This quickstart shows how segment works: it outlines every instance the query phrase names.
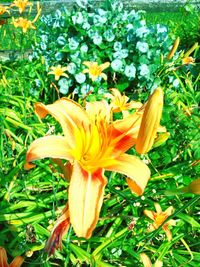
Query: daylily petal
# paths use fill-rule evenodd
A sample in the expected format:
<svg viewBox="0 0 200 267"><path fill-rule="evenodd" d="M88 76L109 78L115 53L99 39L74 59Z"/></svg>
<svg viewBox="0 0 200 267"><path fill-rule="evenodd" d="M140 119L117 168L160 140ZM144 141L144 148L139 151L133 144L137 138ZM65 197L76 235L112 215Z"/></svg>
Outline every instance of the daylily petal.
<svg viewBox="0 0 200 267"><path fill-rule="evenodd" d="M19 256L15 257L15 258L11 263L9 266L12 267L19 267L23 264L24 260L25 259L21 256Z"/></svg>
<svg viewBox="0 0 200 267"><path fill-rule="evenodd" d="M111 116L111 110L109 105L106 101L102 100L103 101L86 102L86 111L92 123L95 123L96 120L102 120L107 122L108 123L110 122Z"/></svg>
<svg viewBox="0 0 200 267"><path fill-rule="evenodd" d="M172 213L173 213L174 209L171 205L170 207L167 208L164 212L168 218Z"/></svg>
<svg viewBox="0 0 200 267"><path fill-rule="evenodd" d="M98 76L100 76L105 80L107 80L107 75L104 73L102 73Z"/></svg>
<svg viewBox="0 0 200 267"><path fill-rule="evenodd" d="M69 151L69 147L67 138L60 136L46 136L38 139L34 141L33 142L30 146L27 152L26 159L27 162L29 162L40 159L47 158L59 158L69 160L71 160L71 155Z"/></svg>
<svg viewBox="0 0 200 267"><path fill-rule="evenodd" d="M85 69L81 72L83 73L86 74L84 73L89 73L89 69Z"/></svg>
<svg viewBox="0 0 200 267"><path fill-rule="evenodd" d="M163 262L160 260L156 260L155 265L154 263L154 267L162 267L163 266Z"/></svg>
<svg viewBox="0 0 200 267"><path fill-rule="evenodd" d="M49 105L45 105L41 103L36 103L35 106L35 111L37 115L41 118L43 118L48 114L52 115L61 125L64 133L67 137L68 139L68 143L74 148L77 144L77 139L80 139L78 135L79 127L83 127L83 123L87 130L87 128L90 123L88 115L82 107L74 101L67 98L61 98L54 103Z"/></svg>
<svg viewBox="0 0 200 267"><path fill-rule="evenodd" d="M154 92L150 97L145 107L144 113L143 115L141 124L138 136L136 147L137 152L141 154L146 153L150 150L153 144L160 122L162 112L163 104L163 93L161 88L157 88Z"/></svg>
<svg viewBox="0 0 200 267"><path fill-rule="evenodd" d="M132 191L137 194L140 195L142 194L150 177L150 171L146 164L144 164L141 160L136 157L132 155L125 154L121 154L116 160L118 162L114 165L105 168L110 171L118 172L125 175L129 178L127 182L131 190Z"/></svg>
<svg viewBox="0 0 200 267"><path fill-rule="evenodd" d="M162 210L160 205L158 204L160 203L154 202L154 205L157 213L160 214L162 213Z"/></svg>
<svg viewBox="0 0 200 267"><path fill-rule="evenodd" d="M5 267L9 267L8 263L7 262L7 255L6 250L2 247L0 247L0 266Z"/></svg>
<svg viewBox="0 0 200 267"><path fill-rule="evenodd" d="M111 137L111 143L114 148L114 150L117 150L121 152L119 153L123 153L125 152L136 144L138 134L141 120L142 116L142 112L136 112L133 114L131 114L125 118L124 119L115 121L110 127L109 132L111 133L109 133Z"/></svg>
<svg viewBox="0 0 200 267"><path fill-rule="evenodd" d="M150 258L144 253L140 253L140 257L142 262L144 266L145 267L152 267L152 264Z"/></svg>
<svg viewBox="0 0 200 267"><path fill-rule="evenodd" d="M152 220L156 219L154 217L154 212L150 210L146 210L145 208L144 213L144 214Z"/></svg>
<svg viewBox="0 0 200 267"><path fill-rule="evenodd" d="M172 234L167 225L165 224L162 228L164 231L167 237L168 241L171 241L172 239Z"/></svg>
<svg viewBox="0 0 200 267"><path fill-rule="evenodd" d="M100 67L102 71L110 66L110 63L108 62L106 62L102 64L101 63Z"/></svg>
<svg viewBox="0 0 200 267"><path fill-rule="evenodd" d="M79 164L75 162L69 188L69 204L70 220L75 232L77 236L81 237L90 238L91 234L95 227L98 220L99 216L100 209L102 205L104 190L104 188L107 182L105 177L103 175L103 171L99 170L92 174L83 170Z"/></svg>
<svg viewBox="0 0 200 267"><path fill-rule="evenodd" d="M85 61L82 63L89 68L91 67L91 65L95 62Z"/></svg>
<svg viewBox="0 0 200 267"><path fill-rule="evenodd" d="M62 214L57 220L55 224L53 230L52 228L51 234L45 246L45 250L47 251L48 255L50 255L54 254L55 250L58 248L62 249L62 237L68 232L70 224L69 211L68 204L67 204L62 213Z"/></svg>

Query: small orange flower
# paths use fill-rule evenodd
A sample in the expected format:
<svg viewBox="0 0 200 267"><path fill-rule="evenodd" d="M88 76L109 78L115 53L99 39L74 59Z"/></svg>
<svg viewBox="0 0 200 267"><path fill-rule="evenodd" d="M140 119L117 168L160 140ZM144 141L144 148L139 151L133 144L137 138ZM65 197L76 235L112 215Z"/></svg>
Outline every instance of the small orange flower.
<svg viewBox="0 0 200 267"><path fill-rule="evenodd" d="M0 4L0 15L2 15L7 12L7 13L11 13L8 11L9 7L5 6Z"/></svg>
<svg viewBox="0 0 200 267"><path fill-rule="evenodd" d="M12 8L12 6L16 6L19 10L19 12L20 14L24 12L27 6L32 6L33 4L27 0L15 0L11 6Z"/></svg>
<svg viewBox="0 0 200 267"><path fill-rule="evenodd" d="M191 57L184 57L182 60L182 65L185 65L194 64L195 60L194 58L190 56Z"/></svg>
<svg viewBox="0 0 200 267"><path fill-rule="evenodd" d="M61 67L61 65L56 65L58 66L53 66L49 68L53 71L48 72L48 74L52 74L55 75L55 80L57 81L59 80L61 76L70 77L65 73L64 73L67 69L68 71L68 67Z"/></svg>
<svg viewBox="0 0 200 267"><path fill-rule="evenodd" d="M26 33L28 29L35 29L37 28L33 25L32 21L25 19L21 17L17 18L19 19L13 19L13 23L14 27L19 28L17 27L22 28L23 33Z"/></svg>
<svg viewBox="0 0 200 267"><path fill-rule="evenodd" d="M89 68L87 69L85 69L81 72L85 73L89 73L89 77L94 81L99 77L101 77L105 80L107 80L107 75L103 73L103 70L109 67L110 65L110 63L109 62L105 62L104 64L99 65L97 64L99 63L95 62L84 61L83 64Z"/></svg>
<svg viewBox="0 0 200 267"><path fill-rule="evenodd" d="M173 207L171 206L168 208L163 212L159 204L158 203L154 203L154 204L156 211L156 212L148 210L144 210L144 214L152 220L155 222L149 226L149 231L153 231L157 229L164 223L164 226L163 224L162 228L164 231L167 237L167 238L169 242L172 238L172 235L170 229L169 231L168 226L172 226L176 224L175 220L170 220L165 223L165 221L173 212Z"/></svg>
<svg viewBox="0 0 200 267"><path fill-rule="evenodd" d="M124 116L128 115L130 113L125 113L130 109L136 109L141 108L143 104L139 102L134 101L130 101L128 104L129 98L124 94L122 95L119 90L115 88L110 88L111 94L109 93L105 94L105 98L106 97L111 99L111 101L110 105L112 109L112 112L122 112Z"/></svg>
<svg viewBox="0 0 200 267"><path fill-rule="evenodd" d="M15 259L10 263L12 264L8 264L7 259L7 255L6 250L2 247L0 247L0 267L20 267L24 261L24 258L20 256L15 257Z"/></svg>

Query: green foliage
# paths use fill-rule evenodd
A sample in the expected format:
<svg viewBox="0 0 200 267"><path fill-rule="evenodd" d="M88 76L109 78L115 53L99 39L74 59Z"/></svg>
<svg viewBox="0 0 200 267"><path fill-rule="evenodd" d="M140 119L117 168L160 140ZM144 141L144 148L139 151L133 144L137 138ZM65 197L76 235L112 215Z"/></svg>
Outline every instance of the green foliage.
<svg viewBox="0 0 200 267"><path fill-rule="evenodd" d="M166 55L172 42L168 37L168 31L166 27L159 24L148 26L146 24L144 11L127 11L123 8L123 4L116 1L110 1L110 5L99 7L93 7L92 2L87 6L76 5L72 10L65 8L58 10L53 14L46 15L41 17L41 22L37 36L37 40L34 49L33 58L37 58L44 57L47 68L54 66L59 63L63 66L69 66L69 79L63 78L57 85L61 93L65 95L72 91L80 96L84 96L90 91L102 94L109 88L113 87L117 87L121 90L132 90L145 87L148 89L154 88L155 74L160 65L160 54ZM93 83L82 71L85 67L83 61L95 61L101 64L107 61L111 63L110 68L105 71L108 75L107 83L100 78Z"/></svg>
<svg viewBox="0 0 200 267"><path fill-rule="evenodd" d="M163 260L163 266L171 267L184 265L190 267L197 267L200 261L199 244L199 209L200 197L190 193L166 195L166 191L171 191L188 186L191 182L199 178L200 168L199 160L200 156L199 142L200 138L199 127L199 107L200 99L198 61L198 48L191 54L197 60L195 65L181 65L185 51L177 51L173 58L167 62L166 55L171 46L166 46L165 57L162 62L162 44L152 44L150 48L155 49L159 46L159 51L156 57L148 58L148 52L142 54L136 47L136 43L145 41L149 46L158 36L158 32L163 27L142 25L145 15L141 12L127 12L114 9L106 9L106 16L103 16L105 9L85 9L81 7L73 8L71 18L68 10L57 11L57 17L53 15L43 17L41 27L36 31L38 44L35 48L35 54L28 59L14 62L5 62L0 64L0 245L6 248L8 254L9 262L17 255L25 256L25 263L21 266L97 266L101 267L122 266L126 267L143 266L140 260L140 253L144 252L150 257L153 263L158 259ZM42 121L35 115L33 107L35 102L51 103L63 94L56 91L62 87L59 82L54 81L53 76L47 75L50 66L59 64L66 65L75 64L76 68L75 72L68 73L70 82L69 91L77 90L81 96L85 95L89 89L82 90L83 84L105 92L111 86L118 87L121 91L125 90L131 99L137 98L144 102L150 93L142 86L146 84L151 87L153 83L164 86L165 101L161 124L165 126L170 135L167 141L160 146L151 150L148 154L141 157L149 165L152 175L143 196L136 196L131 193L123 176L115 173L106 173L108 180L103 204L98 224L90 240L76 237L72 227L63 239L62 250L57 250L54 256L48 257L44 249L45 244L55 223L67 201L67 191L69 183L63 179L60 170L55 163L48 159L37 161L36 167L29 171L24 170L25 157L29 144L34 140L47 134L61 132L56 122L49 117ZM76 81L76 75L83 70L82 61L87 60L96 60L100 63L107 61L113 62L115 51L113 47L115 42L122 43L122 49L128 49L128 56L122 60L124 67L133 63L136 69L136 75L133 80L126 76L124 71L114 71L111 67L105 71L109 78L107 82L98 79L94 84L87 76L85 82L81 84ZM176 226L169 228L172 232L172 241L168 242L161 227L149 234L148 228L152 221L148 220L143 213L145 209L154 210L154 202L159 202L163 210L173 205L175 211L168 219L176 219ZM150 34L143 38L138 37L131 42L122 38L128 33L127 22L136 29L143 27L147 30L155 30L154 37ZM150 84L139 76L139 67L148 59L148 65L157 65L151 74L152 80ZM91 37L89 33L80 22L81 14L93 31L100 31L98 36L102 37L102 43L98 45L94 43L96 35ZM110 26L116 37L114 41L107 41L104 32L108 30L106 24ZM70 39L78 41L78 48L69 50ZM99 95L93 93L87 99L99 99ZM102 19L107 19L105 25L98 21ZM116 22L117 27L121 25L120 31L113 26ZM113 81L112 76L115 72L117 80ZM30 36L26 34L24 41L28 41ZM61 44L59 37L63 37L65 42ZM81 49L84 45L88 47L88 51ZM42 40L46 47L42 50ZM62 60L56 57L62 54ZM164 19L160 16L159 24ZM126 14L126 20L121 19ZM133 87L140 89L132 91ZM189 31L185 23L184 28Z"/></svg>

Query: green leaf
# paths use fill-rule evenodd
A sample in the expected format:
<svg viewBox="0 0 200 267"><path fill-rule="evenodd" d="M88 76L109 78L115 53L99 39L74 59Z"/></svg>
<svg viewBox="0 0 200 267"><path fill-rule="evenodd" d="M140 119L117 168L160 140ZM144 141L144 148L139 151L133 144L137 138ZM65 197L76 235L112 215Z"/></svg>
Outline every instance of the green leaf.
<svg viewBox="0 0 200 267"><path fill-rule="evenodd" d="M200 224L192 217L188 215L183 213L180 213L176 216L179 218L190 224L194 227L200 228Z"/></svg>

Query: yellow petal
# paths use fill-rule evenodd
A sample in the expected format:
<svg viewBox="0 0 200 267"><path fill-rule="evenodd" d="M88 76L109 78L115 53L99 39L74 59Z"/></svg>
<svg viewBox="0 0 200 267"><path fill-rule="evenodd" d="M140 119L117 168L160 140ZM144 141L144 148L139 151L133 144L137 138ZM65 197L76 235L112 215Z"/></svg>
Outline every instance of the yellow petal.
<svg viewBox="0 0 200 267"><path fill-rule="evenodd" d="M162 113L163 103L163 92L161 88L157 88L154 92L150 97L145 107L144 113L143 115L141 124L137 140L136 147L137 152L141 154L146 153L150 150L153 144L159 126Z"/></svg>
<svg viewBox="0 0 200 267"><path fill-rule="evenodd" d="M163 266L163 262L160 260L156 260L155 265L154 263L154 267L162 267Z"/></svg>
<svg viewBox="0 0 200 267"><path fill-rule="evenodd" d="M32 161L49 157L50 158L60 158L62 159L71 160L71 155L69 152L69 148L68 141L65 137L59 136L45 136L34 141L30 146L27 152L26 159L27 163Z"/></svg>
<svg viewBox="0 0 200 267"><path fill-rule="evenodd" d="M170 207L167 208L164 213L165 213L168 218L172 213L173 213L174 209L171 205Z"/></svg>
<svg viewBox="0 0 200 267"><path fill-rule="evenodd" d="M150 171L148 167L141 160L136 157L132 155L125 154L121 154L116 160L118 162L114 165L107 167L106 168L106 169L111 171L118 172L125 175L129 178L127 182L132 192L136 193L136 194L140 195L143 193L146 186L149 178L150 178Z"/></svg>
<svg viewBox="0 0 200 267"><path fill-rule="evenodd" d="M152 264L150 258L144 253L140 253L140 257L142 262L144 266L145 267L152 267Z"/></svg>
<svg viewBox="0 0 200 267"><path fill-rule="evenodd" d="M105 80L107 80L107 75L104 73L102 73L98 76L100 76Z"/></svg>
<svg viewBox="0 0 200 267"><path fill-rule="evenodd" d="M154 149L155 148L162 145L163 144L167 141L170 135L170 133L168 132L167 132L160 134L155 140L155 141L153 145Z"/></svg>
<svg viewBox="0 0 200 267"><path fill-rule="evenodd" d="M111 110L109 105L106 101L102 100L103 101L86 102L86 111L91 122L95 124L96 122L96 120L102 120L107 122L108 123L110 122L111 118Z"/></svg>
<svg viewBox="0 0 200 267"><path fill-rule="evenodd" d="M84 61L83 64L89 68L90 68L92 64L96 63L97 62Z"/></svg>
<svg viewBox="0 0 200 267"><path fill-rule="evenodd" d="M154 221L155 217L154 215L154 211L148 210L145 209L144 212L145 215L149 218Z"/></svg>
<svg viewBox="0 0 200 267"><path fill-rule="evenodd" d="M95 227L99 217L99 213L102 205L104 190L104 188L107 182L105 177L103 175L103 171L99 170L93 174L89 173L82 169L80 165L76 162L75 162L70 183L69 190L69 202L70 220L74 230L77 236L81 237L90 238Z"/></svg>
<svg viewBox="0 0 200 267"><path fill-rule="evenodd" d="M160 205L158 204L160 203L154 202L154 205L157 213L160 214L162 213L162 210Z"/></svg>
<svg viewBox="0 0 200 267"><path fill-rule="evenodd" d="M100 65L101 71L102 71L110 66L110 63L108 62L106 62Z"/></svg>
<svg viewBox="0 0 200 267"><path fill-rule="evenodd" d="M79 127L83 127L83 126L87 128L90 123L89 118L86 112L79 104L74 101L67 98L61 98L54 103L49 105L45 105L41 103L36 103L35 106L35 111L37 115L41 118L43 118L48 114L52 115L61 125L65 136L68 138L68 143L72 146L70 147L74 147L76 146L78 141L77 138L80 137L74 138L78 135L79 129Z"/></svg>

